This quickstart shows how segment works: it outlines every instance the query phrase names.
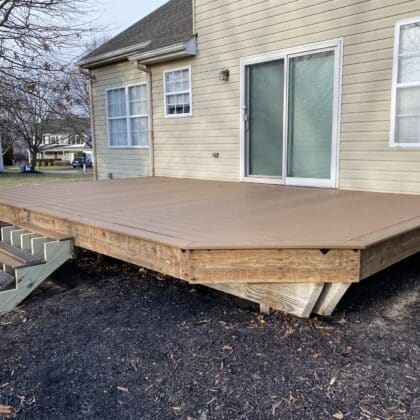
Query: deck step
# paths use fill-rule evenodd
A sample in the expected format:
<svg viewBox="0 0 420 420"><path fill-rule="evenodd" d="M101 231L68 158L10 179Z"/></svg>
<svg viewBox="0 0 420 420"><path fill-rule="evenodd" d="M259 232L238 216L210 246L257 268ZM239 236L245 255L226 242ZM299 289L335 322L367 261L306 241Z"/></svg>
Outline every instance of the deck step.
<svg viewBox="0 0 420 420"><path fill-rule="evenodd" d="M12 276L12 275L0 270L0 292L6 290L16 281L14 276Z"/></svg>
<svg viewBox="0 0 420 420"><path fill-rule="evenodd" d="M8 276L1 274L4 279L4 288L0 287L0 315L4 314L11 311L15 308L40 285L56 270L69 259L72 258L73 246L73 241L69 240L65 241L51 240L45 237L38 237L35 233L29 232L21 235L25 238L23 246L28 250L28 239L30 239L32 254L12 246L4 242L0 242L0 264L6 265L4 271L0 273L8 273ZM13 281L15 281L15 288L12 289ZM6 235L6 240L10 238L10 235ZM14 232L10 229L4 232ZM27 235L36 235L33 237L27 237ZM9 269L12 268L13 272Z"/></svg>
<svg viewBox="0 0 420 420"><path fill-rule="evenodd" d="M44 264L45 262L44 260L37 257L18 248L12 246L4 242L0 242L0 264L4 264L4 265L13 269L17 269Z"/></svg>
<svg viewBox="0 0 420 420"><path fill-rule="evenodd" d="M33 233L58 241L62 241L71 240L74 238L70 235L62 234L51 230L42 228L37 226L30 223L19 223L16 227L27 231Z"/></svg>

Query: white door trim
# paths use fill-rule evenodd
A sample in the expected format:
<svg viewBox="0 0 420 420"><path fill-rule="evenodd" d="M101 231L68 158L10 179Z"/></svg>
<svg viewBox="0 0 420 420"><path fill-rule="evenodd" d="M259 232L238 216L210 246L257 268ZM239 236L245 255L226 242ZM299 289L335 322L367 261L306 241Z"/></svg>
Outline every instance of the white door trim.
<svg viewBox="0 0 420 420"><path fill-rule="evenodd" d="M240 58L240 180L244 182L282 184L330 188L338 188L340 128L341 110L342 72L343 50L343 39L340 38L296 47ZM332 49L335 49L334 89L333 112L333 125L331 159L331 178L327 180L296 178L289 178L285 176L287 168L283 163L283 178L278 178L247 176L246 170L247 166L246 158L246 134L245 121L246 99L246 67L249 65L283 59L285 60L285 102L287 102L288 84L288 61L290 56L300 55ZM287 152L287 124L285 124L284 133L284 152ZM285 103L284 112L284 121L287 122L287 103ZM283 153L283 159L285 164L287 157L287 153Z"/></svg>

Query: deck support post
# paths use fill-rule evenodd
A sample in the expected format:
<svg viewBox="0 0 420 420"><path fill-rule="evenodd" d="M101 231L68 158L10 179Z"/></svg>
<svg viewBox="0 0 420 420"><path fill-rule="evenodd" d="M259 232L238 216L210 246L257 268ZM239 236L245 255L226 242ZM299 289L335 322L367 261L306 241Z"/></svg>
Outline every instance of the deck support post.
<svg viewBox="0 0 420 420"><path fill-rule="evenodd" d="M259 310L261 314L266 315L270 315L271 313L271 308L267 305L263 303L260 303L259 306Z"/></svg>
<svg viewBox="0 0 420 420"><path fill-rule="evenodd" d="M352 283L327 283L324 288L313 311L316 314L324 316L330 316Z"/></svg>
<svg viewBox="0 0 420 420"><path fill-rule="evenodd" d="M221 284L205 284L205 286L254 302L260 305L260 311L263 313L269 313L270 308L274 310L278 310L303 318L308 318L311 314L319 298L324 287L324 283L228 283Z"/></svg>

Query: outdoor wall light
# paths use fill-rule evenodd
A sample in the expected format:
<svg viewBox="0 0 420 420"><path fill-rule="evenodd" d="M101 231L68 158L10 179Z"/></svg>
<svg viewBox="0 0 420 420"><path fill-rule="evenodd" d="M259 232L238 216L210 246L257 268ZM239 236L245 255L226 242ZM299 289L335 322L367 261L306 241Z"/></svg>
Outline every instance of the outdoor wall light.
<svg viewBox="0 0 420 420"><path fill-rule="evenodd" d="M231 72L227 69L220 71L219 76L219 80L222 81L228 81L229 79L230 73Z"/></svg>

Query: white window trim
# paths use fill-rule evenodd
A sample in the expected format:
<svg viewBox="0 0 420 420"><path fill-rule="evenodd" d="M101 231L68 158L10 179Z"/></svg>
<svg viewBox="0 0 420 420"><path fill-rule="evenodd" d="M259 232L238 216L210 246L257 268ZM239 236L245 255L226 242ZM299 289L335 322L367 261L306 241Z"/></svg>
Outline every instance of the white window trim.
<svg viewBox="0 0 420 420"><path fill-rule="evenodd" d="M321 42L309 44L282 50L265 53L244 57L240 59L240 110L240 180L244 182L274 184L326 188L338 188L339 180L339 153L340 139L342 76L343 50L343 38L338 38ZM282 177L265 177L251 176L247 174L247 160L245 122L246 98L246 67L253 64L274 61L280 59L285 60L285 65L288 69L288 61L290 57L323 51L335 49L334 89L333 112L332 143L331 154L331 172L330 179L291 178L285 173L287 154L287 111L287 106L284 107L283 158L283 169L284 173ZM285 103L287 103L288 83L288 79L286 76L285 81Z"/></svg>
<svg viewBox="0 0 420 420"><path fill-rule="evenodd" d="M176 118L191 117L192 115L192 75L192 69L191 65L187 66L169 69L163 72L163 79L164 101L164 114L165 118ZM177 71L181 71L182 70L189 70L189 89L184 91L174 92L167 92L166 87L166 74ZM190 103L190 112L183 114L167 114L167 96L169 95L184 94L189 93Z"/></svg>
<svg viewBox="0 0 420 420"><path fill-rule="evenodd" d="M391 114L390 143L391 148L420 148L420 143L400 143L396 141L397 102L397 95L398 89L401 89L415 87L420 87L420 82L406 83L398 83L399 62L400 35L402 26L414 23L420 23L420 16L418 17L412 18L400 21L397 22L395 27L394 44L393 69L392 84Z"/></svg>
<svg viewBox="0 0 420 420"><path fill-rule="evenodd" d="M130 109L129 92L129 88L141 86L146 86L146 94L148 96L147 82L142 82L140 83L132 84L128 85L116 86L106 89L105 93L106 105L107 134L108 138L108 149L149 149L149 117L148 113L139 115L130 115ZM117 89L125 89L126 113L124 116L116 117L109 117L108 112L108 92ZM132 145L132 140L130 124L130 118L147 118L147 139L148 145ZM127 133L128 145L111 145L110 120L115 120L117 119L126 119L127 129ZM150 101L149 97L147 96L147 103Z"/></svg>

